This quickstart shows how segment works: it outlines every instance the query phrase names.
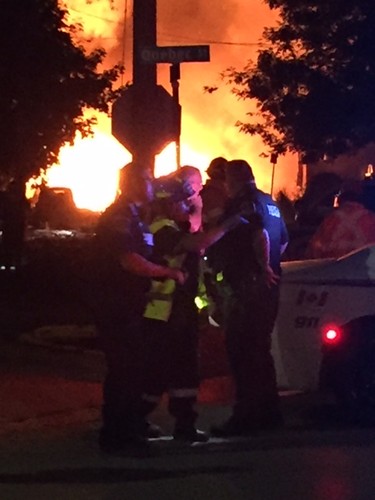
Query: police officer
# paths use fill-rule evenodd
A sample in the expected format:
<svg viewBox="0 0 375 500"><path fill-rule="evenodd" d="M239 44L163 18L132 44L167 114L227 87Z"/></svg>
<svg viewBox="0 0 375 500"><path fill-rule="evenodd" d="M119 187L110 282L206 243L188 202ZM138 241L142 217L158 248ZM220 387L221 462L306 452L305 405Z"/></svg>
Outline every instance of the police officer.
<svg viewBox="0 0 375 500"><path fill-rule="evenodd" d="M212 429L213 434L219 436L245 435L260 429L279 426L282 422L278 398L274 365L271 353L271 335L276 317L278 305L278 284L280 273L280 258L287 245L288 237L285 225L278 208L271 196L257 189L250 164L243 160L228 161L226 172L226 184L230 200L225 214L241 213L248 221L248 225L242 225L227 235L218 249L219 259L215 264L222 271L225 285L232 291L225 327L227 352L236 388L236 399L232 415L222 427Z"/></svg>
<svg viewBox="0 0 375 500"><path fill-rule="evenodd" d="M107 372L103 389L102 427L98 441L103 451L116 452L134 445L142 445L143 435L147 433L146 423L140 419L141 383L142 383L144 346L141 322L151 278L167 278L183 282L185 277L180 270L153 263L151 259L153 244L152 236L143 219L142 211L153 198L153 189L151 179L146 170L133 162L122 168L120 180L120 196L103 214L99 221L96 234L96 247L98 258L96 273L96 323L107 364Z"/></svg>

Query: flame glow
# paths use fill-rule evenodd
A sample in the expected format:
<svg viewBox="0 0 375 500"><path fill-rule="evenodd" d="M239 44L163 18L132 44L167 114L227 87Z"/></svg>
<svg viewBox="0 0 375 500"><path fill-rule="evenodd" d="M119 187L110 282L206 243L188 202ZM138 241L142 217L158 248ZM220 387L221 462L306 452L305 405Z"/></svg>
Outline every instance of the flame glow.
<svg viewBox="0 0 375 500"><path fill-rule="evenodd" d="M60 151L59 164L50 168L48 172L48 186L53 187L68 187L72 190L75 203L78 208L85 208L95 211L102 211L112 202L116 194L118 181L118 172L121 167L130 160L130 155L112 136L96 131L94 138L76 139L74 146L66 146Z"/></svg>
<svg viewBox="0 0 375 500"><path fill-rule="evenodd" d="M211 63L183 64L181 68L180 101L182 106L181 165L189 164L197 167L204 173L213 157L223 156L229 159L244 158L252 165L260 188L269 192L272 170L269 159L260 157L265 148L259 139L240 133L234 125L238 119L246 120L249 104L235 100L227 87L211 95L203 93L203 86L217 83L219 73L229 66L243 67L247 60L256 54L257 42L264 26L273 19L267 6L260 0L245 3L238 0L223 0L218 7L216 0L188 0L171 4L168 0L158 0L158 45L184 45L209 44L208 40L219 40L211 46ZM46 174L49 187L71 187L76 206L100 212L112 202L116 194L119 169L131 160L131 154L110 134L110 117L100 115L92 138L76 139L74 146L66 146L61 149L58 165L52 166ZM125 65L124 82L131 81L132 35L132 11L127 8L128 0L97 0L89 3L85 0L64 0L69 11L69 22L83 25L83 35L78 41L89 50L103 46L107 52L106 67L121 62ZM275 186L277 190L292 186L297 164L290 156L279 159L275 177ZM155 159L155 177L166 174L176 169L176 150L173 142ZM158 68L158 82L170 91L168 64L160 64ZM235 42L249 41L247 46L224 44L220 45L220 39ZM251 17L251 31L247 23Z"/></svg>
<svg viewBox="0 0 375 500"><path fill-rule="evenodd" d="M118 187L118 170L131 160L131 155L112 135L96 132L93 138L76 139L74 146L66 146L61 149L58 165L52 166L48 171L47 177L49 187L68 187L72 189L74 201L78 208L84 208L94 211L102 211L114 200ZM174 142L164 149L162 153L155 158L155 177L166 175L176 169L176 148ZM208 165L209 160L208 156L194 151L185 145L182 149L181 154L182 164L198 166L204 175L204 166Z"/></svg>
<svg viewBox="0 0 375 500"><path fill-rule="evenodd" d="M99 126L96 130L93 137L83 139L77 137L73 146L67 145L61 149L59 157L59 164L54 165L48 170L47 177L48 187L69 187L72 191L75 204L79 208L84 208L94 211L103 211L115 198L118 187L118 176L119 170L132 159L130 154L109 132L105 132L105 126L110 127L110 119L105 116L99 116ZM176 150L176 143L171 143L155 159L155 177L165 175L177 169ZM181 165L193 165L199 167L205 177L204 171L210 160L208 154L196 152L186 145L181 145Z"/></svg>

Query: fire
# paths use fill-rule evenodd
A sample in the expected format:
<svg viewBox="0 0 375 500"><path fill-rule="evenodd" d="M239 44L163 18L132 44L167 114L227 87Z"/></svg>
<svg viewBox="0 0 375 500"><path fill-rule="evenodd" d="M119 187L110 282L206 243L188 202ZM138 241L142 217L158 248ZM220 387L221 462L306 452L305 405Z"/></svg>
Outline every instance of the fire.
<svg viewBox="0 0 375 500"><path fill-rule="evenodd" d="M49 187L69 187L72 191L75 204L79 208L84 208L94 211L103 211L115 198L118 187L118 170L131 160L131 155L107 130L110 126L110 119L104 115L99 115L98 124L93 137L84 139L77 137L73 146L68 145L63 147L60 152L58 164L52 166L47 173L47 182ZM155 160L155 177L166 175L177 168L175 143L171 143ZM198 166L203 174L210 160L209 155L195 151L184 143L181 148L181 164Z"/></svg>
<svg viewBox="0 0 375 500"><path fill-rule="evenodd" d="M118 170L131 160L131 155L113 136L97 131L93 138L76 139L74 146L66 146L61 149L59 160L59 164L51 167L47 173L48 187L68 187L72 189L74 201L78 208L84 208L94 211L103 211L115 198L118 187ZM155 160L155 177L165 175L176 169L176 151L175 144L171 143ZM208 165L209 160L207 156L202 153L197 153L185 145L182 149L181 154L182 164L197 165Z"/></svg>
<svg viewBox="0 0 375 500"><path fill-rule="evenodd" d="M182 108L181 163L196 166L204 173L213 157L223 156L229 159L244 158L253 166L259 187L270 192L272 169L269 158L259 156L265 150L260 140L240 133L234 125L238 119L246 119L249 103L237 102L227 87L211 95L203 93L203 85L217 83L219 72L232 65L241 68L250 57L254 57L257 48L256 43L249 43L245 57L243 44L233 45L220 45L220 40L257 42L264 25L270 23L270 11L260 0L255 0L248 6L240 6L233 0L228 0L218 9L215 0L199 0L195 2L177 2L172 4L167 0L158 0L158 45L189 45L210 43L209 40L219 40L218 44L211 46L211 63L184 64L181 68L180 101ZM81 139L77 137L73 147L65 146L61 149L58 165L52 166L47 173L48 186L71 187L76 206L96 211L102 211L111 203L116 195L119 169L131 160L131 155L111 134L110 117L100 115L92 138ZM64 0L69 10L70 22L82 24L84 31L79 41L89 50L101 46L107 50L107 66L120 62L125 65L125 75L119 85L132 80L129 70L132 66L132 54L131 3L126 0L98 0L89 3L84 0ZM275 191L293 186L292 176L296 176L297 161L289 156L279 159L275 174ZM155 177L166 174L176 169L176 150L173 142L155 159ZM169 78L168 64L160 64L158 68L158 82L171 92ZM188 5L196 15L185 17ZM248 23L249 14L252 20L252 30L249 36Z"/></svg>
<svg viewBox="0 0 375 500"><path fill-rule="evenodd" d="M110 135L97 131L93 138L76 139L74 146L66 146L60 151L59 165L55 165L49 169L47 176L49 187L69 187L72 191L75 204L79 208L85 208L94 211L102 211L112 202L116 194L118 181L118 170L131 159L129 153Z"/></svg>

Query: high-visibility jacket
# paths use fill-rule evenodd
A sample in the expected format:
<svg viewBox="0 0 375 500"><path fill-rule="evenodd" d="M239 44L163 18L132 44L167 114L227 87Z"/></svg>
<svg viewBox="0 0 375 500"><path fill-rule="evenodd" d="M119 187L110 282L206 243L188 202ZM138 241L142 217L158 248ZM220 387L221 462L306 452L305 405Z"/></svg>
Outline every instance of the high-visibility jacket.
<svg viewBox="0 0 375 500"><path fill-rule="evenodd" d="M159 280L153 279L150 290L148 294L149 299L143 315L145 318L168 322L171 313L173 304L173 297L176 287L176 281L172 279L167 279ZM161 219L157 219L150 225L150 229L153 235L154 235L164 227L171 227L180 232L179 226L172 220L163 218ZM181 268L182 265L186 257L186 253L175 255L165 255L164 258L168 266L174 268Z"/></svg>

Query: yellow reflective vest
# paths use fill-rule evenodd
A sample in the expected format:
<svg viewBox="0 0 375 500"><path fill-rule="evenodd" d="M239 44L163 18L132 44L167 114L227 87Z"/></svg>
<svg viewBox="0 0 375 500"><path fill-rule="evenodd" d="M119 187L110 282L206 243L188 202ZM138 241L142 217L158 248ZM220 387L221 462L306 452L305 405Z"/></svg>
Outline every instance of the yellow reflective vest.
<svg viewBox="0 0 375 500"><path fill-rule="evenodd" d="M149 299L143 315L145 318L168 322L171 314L173 303L173 297L176 287L176 281L172 279L167 279L159 280L153 279L150 290L148 294ZM156 219L150 226L151 233L154 235L163 228L168 226L180 231L178 225L172 220L164 218ZM186 253L176 255L165 255L164 257L168 266L174 268L180 269L186 257Z"/></svg>

